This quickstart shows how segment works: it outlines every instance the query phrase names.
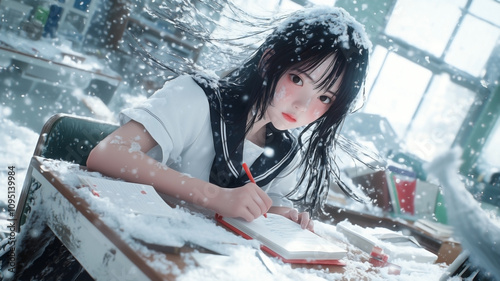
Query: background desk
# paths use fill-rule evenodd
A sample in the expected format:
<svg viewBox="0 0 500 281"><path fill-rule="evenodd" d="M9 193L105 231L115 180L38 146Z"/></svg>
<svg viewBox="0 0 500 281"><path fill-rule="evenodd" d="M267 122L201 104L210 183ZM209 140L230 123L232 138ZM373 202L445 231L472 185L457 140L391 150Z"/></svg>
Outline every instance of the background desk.
<svg viewBox="0 0 500 281"><path fill-rule="evenodd" d="M4 32L0 38L0 81L5 81L0 89L4 92L0 99L3 104L13 110L9 118L27 126L35 131L39 131L48 117L55 112L63 112L72 113L82 116L90 116L104 119L107 108L115 93L122 83L122 77L94 57L72 51L69 47L63 45L59 46L52 42L43 40L33 41Z"/></svg>

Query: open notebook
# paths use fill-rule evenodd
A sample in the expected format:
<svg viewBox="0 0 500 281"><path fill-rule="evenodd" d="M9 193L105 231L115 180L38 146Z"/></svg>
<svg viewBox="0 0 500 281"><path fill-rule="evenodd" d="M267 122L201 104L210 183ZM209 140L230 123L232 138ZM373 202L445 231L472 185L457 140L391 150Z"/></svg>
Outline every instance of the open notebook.
<svg viewBox="0 0 500 281"><path fill-rule="evenodd" d="M268 213L266 218L262 216L250 222L244 220L239 218L228 218L217 215L216 218L221 224L248 239L257 239L261 244L261 248L269 254L282 260L288 263L339 265L346 265L341 259L345 257L347 252L336 244L317 235L311 231L302 229L300 225L280 215Z"/></svg>

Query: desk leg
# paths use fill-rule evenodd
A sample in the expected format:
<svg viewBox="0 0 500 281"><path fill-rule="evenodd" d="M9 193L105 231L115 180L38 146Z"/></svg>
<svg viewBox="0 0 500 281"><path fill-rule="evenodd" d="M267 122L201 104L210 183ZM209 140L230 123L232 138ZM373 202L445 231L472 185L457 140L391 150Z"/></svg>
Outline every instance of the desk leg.
<svg viewBox="0 0 500 281"><path fill-rule="evenodd" d="M45 225L34 228L27 223L24 227L18 241L19 248L17 254L16 274L14 280L92 280L90 277L71 254L61 243L50 229ZM31 220L41 219L39 214L36 211L31 214Z"/></svg>

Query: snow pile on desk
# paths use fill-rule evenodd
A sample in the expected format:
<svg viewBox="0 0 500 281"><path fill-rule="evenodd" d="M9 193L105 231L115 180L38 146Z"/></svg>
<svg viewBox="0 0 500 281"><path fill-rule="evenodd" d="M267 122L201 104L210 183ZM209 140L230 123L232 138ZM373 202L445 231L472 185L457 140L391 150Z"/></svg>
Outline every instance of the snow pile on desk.
<svg viewBox="0 0 500 281"><path fill-rule="evenodd" d="M234 280L235 276L240 280L325 280L351 279L384 280L413 280L420 279L437 280L443 273L446 267L436 264L423 264L410 261L405 263L405 268L400 275L391 275L387 268L375 268L361 257L362 253L356 253L355 247L348 245L344 246L351 250L343 273L334 273L324 269L293 268L289 265L275 259L271 258L275 273L271 274L263 262L255 255L259 245L254 241L246 240L221 227L217 226L214 219L182 207L173 208L170 216L164 217L148 217L131 214L124 214L123 210L108 198L102 198L94 196L89 189L84 188L76 189L79 185L78 174L92 176L102 176L96 172L91 173L79 170L77 165L56 161L45 161L44 166L59 173L62 180L75 187L75 191L89 202L90 207L100 214L102 220L112 228L122 230L118 233L136 250L148 254L153 254L157 259L150 265L158 270L164 272L168 271L179 275L180 280ZM181 245L184 241L207 247L228 255L217 255L205 260L201 266L197 265L194 258L187 254L183 256L188 266L183 272L173 264L135 240L139 239L148 243L163 245ZM327 233L331 237L341 237L332 225L316 222L316 232L321 233Z"/></svg>

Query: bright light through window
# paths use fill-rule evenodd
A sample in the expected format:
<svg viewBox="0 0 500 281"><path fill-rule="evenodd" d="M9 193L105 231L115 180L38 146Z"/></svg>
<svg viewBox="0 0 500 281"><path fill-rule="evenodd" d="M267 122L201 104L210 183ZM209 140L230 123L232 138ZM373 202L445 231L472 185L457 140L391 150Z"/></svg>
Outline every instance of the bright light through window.
<svg viewBox="0 0 500 281"><path fill-rule="evenodd" d="M468 140L456 139L463 126L470 126L475 119L469 115L471 109L476 110L481 106L477 101L484 100L486 91L477 87L495 87L499 83L491 80L497 78L495 62L500 58L495 53L500 43L500 2L493 0L418 0L398 0L390 13L387 24L382 35L387 35L388 40L383 37L378 43L375 39L375 47L372 53L366 85L368 96L363 112L380 115L386 118L400 139L401 149L419 157L424 161L430 161L439 154L449 149L457 141L463 144ZM490 143L481 154L485 155L498 150ZM497 125L496 133L488 138L498 140L500 133ZM500 167L500 163L488 160L487 163ZM391 38L398 42L393 45Z"/></svg>
<svg viewBox="0 0 500 281"><path fill-rule="evenodd" d="M500 35L500 29L499 29L488 23L472 16L466 16L455 37L445 58L446 62L477 77L484 75L483 70Z"/></svg>
<svg viewBox="0 0 500 281"><path fill-rule="evenodd" d="M402 39L417 48L427 51L437 57L441 57L456 26L461 15L461 9L466 2L463 0L442 0L438 1L432 0L399 0L396 5L386 28L386 34Z"/></svg>
<svg viewBox="0 0 500 281"><path fill-rule="evenodd" d="M423 160L430 161L440 153L447 150L451 147L460 128L469 110L475 99L475 93L450 81L449 75L443 74L444 75L434 76L432 83L424 98L421 106L415 118L405 142L409 150L423 159Z"/></svg>
<svg viewBox="0 0 500 281"><path fill-rule="evenodd" d="M492 23L500 27L500 2L497 0L474 0L471 5L470 10L471 13Z"/></svg>
<svg viewBox="0 0 500 281"><path fill-rule="evenodd" d="M404 136L407 127L410 123L421 98L431 77L432 73L428 70L394 53L389 53L386 59L383 67L375 82L364 110L367 113L378 114L387 118L400 139Z"/></svg>

